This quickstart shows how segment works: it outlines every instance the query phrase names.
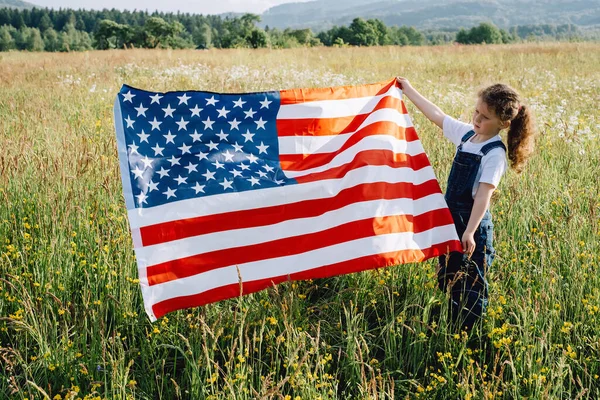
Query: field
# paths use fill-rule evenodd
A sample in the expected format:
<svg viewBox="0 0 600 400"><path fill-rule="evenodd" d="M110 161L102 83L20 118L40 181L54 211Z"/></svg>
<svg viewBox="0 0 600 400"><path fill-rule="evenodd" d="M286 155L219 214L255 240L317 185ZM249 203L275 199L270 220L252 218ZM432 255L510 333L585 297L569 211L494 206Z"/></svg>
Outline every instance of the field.
<svg viewBox="0 0 600 400"><path fill-rule="evenodd" d="M445 399L600 399L600 110L600 44L555 43L495 46L404 47L205 51L136 50L75 53L0 53L0 395L1 399ZM193 89L232 92L365 83L385 80L401 74L449 115L469 120L477 89L496 80L513 85L534 110L540 133L535 153L523 174L507 173L493 199L496 258L489 273L490 305L484 322L468 335L452 326L444 313L431 313L436 306L446 311L445 295L436 287L435 260L320 280L285 283L262 292L202 307L179 311L150 324L143 307L121 185L111 103L122 84L157 91ZM454 148L407 100L407 106L444 190Z"/></svg>

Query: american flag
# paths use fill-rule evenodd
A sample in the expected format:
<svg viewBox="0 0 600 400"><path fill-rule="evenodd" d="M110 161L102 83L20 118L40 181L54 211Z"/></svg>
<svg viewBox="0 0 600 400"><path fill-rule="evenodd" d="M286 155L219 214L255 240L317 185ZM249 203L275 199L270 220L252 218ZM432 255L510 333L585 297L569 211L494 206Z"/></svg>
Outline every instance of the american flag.
<svg viewBox="0 0 600 400"><path fill-rule="evenodd" d="M146 312L152 321L172 311L199 305L254 292L283 281L317 278L418 261L461 248L454 225L435 176L403 102L400 88L395 80L369 85L232 94L195 91L156 93L124 85L115 99L114 113L122 180Z"/></svg>

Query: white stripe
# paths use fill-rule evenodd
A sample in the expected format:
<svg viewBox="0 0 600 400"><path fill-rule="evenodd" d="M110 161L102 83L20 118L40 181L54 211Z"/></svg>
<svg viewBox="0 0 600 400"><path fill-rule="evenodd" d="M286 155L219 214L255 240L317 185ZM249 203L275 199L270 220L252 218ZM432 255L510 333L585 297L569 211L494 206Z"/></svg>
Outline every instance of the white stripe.
<svg viewBox="0 0 600 400"><path fill-rule="evenodd" d="M410 232L387 234L364 238L338 244L299 254L247 263L238 265L243 282L258 280L287 275L357 258L376 254L411 249L417 250L426 249L436 244L458 239L453 223L416 234ZM149 298L152 304L175 297L197 294L226 285L238 283L238 276L235 264L230 266L208 271L200 274L152 286L142 285L142 291L146 292L145 298Z"/></svg>
<svg viewBox="0 0 600 400"><path fill-rule="evenodd" d="M267 226L263 226L217 232L178 240L146 247L136 248L136 258L140 267L150 266L177 259L214 251L251 245L318 232L354 221L370 218L400 215L408 215L417 216L430 211L445 208L446 204L442 193L436 193L417 200L403 198L390 200L377 200L354 203L339 209L330 211L319 216L289 220Z"/></svg>
<svg viewBox="0 0 600 400"><path fill-rule="evenodd" d="M367 150L390 150L398 154L402 153L414 156L425 152L420 141L407 142L388 135L378 135L376 136L368 136L335 156L329 163L310 169L296 171L290 170L283 170L284 174L289 178L294 178L324 171L350 163L359 152Z"/></svg>
<svg viewBox="0 0 600 400"><path fill-rule="evenodd" d="M380 95L346 99L332 100L312 101L288 105L281 105L277 115L277 119L337 118L369 113L373 110L381 99L388 96L402 100L402 92L397 86L391 86L386 93Z"/></svg>
<svg viewBox="0 0 600 400"><path fill-rule="evenodd" d="M242 210L248 210L297 202L312 199L335 197L341 190L364 183L383 182L395 183L404 182L416 184L420 184L436 178L431 165L416 171L409 168L396 168L385 166L368 166L349 171L343 178L333 179L249 191L228 193L184 200L153 207L128 210L129 221L132 229L182 219Z"/></svg>
<svg viewBox="0 0 600 400"><path fill-rule="evenodd" d="M278 138L279 154L302 154L325 153L336 151L354 134L369 125L379 122L390 122L395 123L400 127L406 128L414 126L409 115L400 113L398 110L388 109L382 109L374 112L366 118L356 131L344 134L320 136L303 135L293 136L281 136Z"/></svg>

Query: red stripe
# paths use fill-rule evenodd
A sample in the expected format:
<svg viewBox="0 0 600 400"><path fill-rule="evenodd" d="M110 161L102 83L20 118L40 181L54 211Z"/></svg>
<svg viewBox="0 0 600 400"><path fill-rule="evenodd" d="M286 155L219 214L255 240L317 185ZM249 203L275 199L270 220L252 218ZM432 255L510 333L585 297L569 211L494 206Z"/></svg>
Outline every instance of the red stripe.
<svg viewBox="0 0 600 400"><path fill-rule="evenodd" d="M308 169L324 165L331 161L334 157L359 142L366 137L374 135L386 135L393 136L399 140L403 140L410 142L419 140L414 127L405 128L397 126L395 123L387 122L377 122L362 129L349 137L347 141L336 151L328 153L306 154L280 154L280 165L283 170L301 170Z"/></svg>
<svg viewBox="0 0 600 400"><path fill-rule="evenodd" d="M320 215L328 211L334 210L356 202L383 199L410 198L414 200L435 193L442 193L437 181L433 179L418 185L403 182L393 183L379 182L359 185L345 189L332 198L306 200L293 203L248 210L243 210L167 222L148 226L140 228L143 247L171 241L215 232L259 226L264 226L298 218L305 218Z"/></svg>
<svg viewBox="0 0 600 400"><path fill-rule="evenodd" d="M255 281L243 282L242 291L244 295L259 291L276 284L289 280L298 280L322 278L407 263L418 262L453 251L461 251L460 243L456 241L449 241L421 250L407 250L371 255L343 262L328 265L294 274L275 277ZM204 305L240 295L240 284L232 284L213 289L197 294L172 298L152 305L152 309L155 317L159 318L168 313L180 309Z"/></svg>
<svg viewBox="0 0 600 400"><path fill-rule="evenodd" d="M414 156L411 156L404 153L395 153L390 150L365 150L356 154L353 160L346 164L319 172L297 177L295 178L298 183L303 183L328 179L335 179L342 178L351 170L365 166L381 166L386 165L395 168L399 168L408 167L415 171L430 166L429 160L424 152Z"/></svg>
<svg viewBox="0 0 600 400"><path fill-rule="evenodd" d="M370 218L350 222L318 232L275 240L252 245L236 247L199 254L162 263L147 268L147 274L149 285L154 285L198 274L219 268L303 253L349 241L374 236L392 233L409 232L420 233L438 226L453 224L452 216L447 209L443 208L427 212L418 216L406 215L396 215Z"/></svg>
<svg viewBox="0 0 600 400"><path fill-rule="evenodd" d="M325 88L303 88L284 90L280 91L280 97L281 105L295 104L312 101L345 99L361 97L377 96L386 93L393 85L398 86L395 80L389 81L357 86L345 86Z"/></svg>
<svg viewBox="0 0 600 400"><path fill-rule="evenodd" d="M402 100L390 96L382 98L374 109L368 113L344 117L332 118L313 118L281 119L277 118L276 123L278 136L327 136L355 132L371 114L376 110L388 108L397 110L401 109L403 114L407 114L406 108Z"/></svg>

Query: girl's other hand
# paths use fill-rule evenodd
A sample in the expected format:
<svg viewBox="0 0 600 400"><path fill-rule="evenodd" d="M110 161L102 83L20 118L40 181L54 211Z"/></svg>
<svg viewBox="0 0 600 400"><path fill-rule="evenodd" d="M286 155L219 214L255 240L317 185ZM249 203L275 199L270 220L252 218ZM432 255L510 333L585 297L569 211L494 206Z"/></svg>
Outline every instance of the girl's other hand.
<svg viewBox="0 0 600 400"><path fill-rule="evenodd" d="M462 240L463 252L470 257L474 251L475 247L474 234L466 231L465 232L462 237Z"/></svg>

